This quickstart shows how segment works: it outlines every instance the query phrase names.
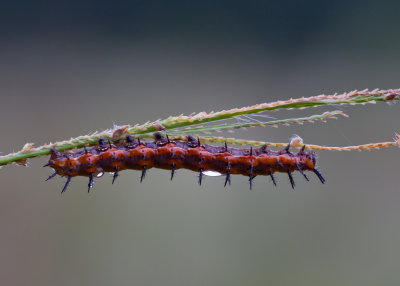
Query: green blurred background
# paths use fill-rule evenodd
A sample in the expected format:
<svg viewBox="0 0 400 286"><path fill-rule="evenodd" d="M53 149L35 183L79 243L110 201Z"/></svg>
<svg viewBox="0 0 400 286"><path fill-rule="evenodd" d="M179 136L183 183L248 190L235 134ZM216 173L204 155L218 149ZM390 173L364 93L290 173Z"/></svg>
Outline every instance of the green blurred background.
<svg viewBox="0 0 400 286"><path fill-rule="evenodd" d="M314 176L308 184L296 173L297 188L293 192L285 175L278 175L278 187L274 188L268 177L256 177L253 191L249 191L247 177L233 176L231 188L223 188L223 177L206 178L200 188L196 183L196 173L180 169L171 183L167 171L152 169L143 183L139 183L139 172L124 171L113 186L109 174L95 181L95 189L88 195L86 178L75 178L65 194L59 195L66 178L44 182L52 170L40 167L48 160L44 157L30 160L30 167L8 166L0 171L0 285L353 285L400 285L400 225L399 148L386 150L366 152L319 152L320 169L327 179L327 184L322 186ZM18 150L28 141L38 145L112 127L113 124L134 124L178 114L225 109L278 100L370 88L399 88L399 2L355 1L85 1L10 1L0 4L0 86L1 103L0 124L0 150L4 154ZM296 133L309 143L340 146L390 140L399 128L399 105L382 104L341 108L351 118L291 127L253 129L233 134L239 138L283 142ZM268 115L280 118L321 113L333 107L294 111L280 111Z"/></svg>

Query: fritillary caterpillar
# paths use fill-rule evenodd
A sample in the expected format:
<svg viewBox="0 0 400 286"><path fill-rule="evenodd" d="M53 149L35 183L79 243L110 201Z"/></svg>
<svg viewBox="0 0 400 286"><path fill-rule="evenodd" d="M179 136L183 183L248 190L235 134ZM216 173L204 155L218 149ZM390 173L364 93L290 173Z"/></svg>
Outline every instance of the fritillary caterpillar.
<svg viewBox="0 0 400 286"><path fill-rule="evenodd" d="M287 173L293 189L296 186L291 172L299 171L304 177L308 181L305 171L311 171L315 173L321 182L325 184L325 179L316 168L316 155L313 151L305 152L305 146L297 153L290 153L290 144L284 149L277 151L268 150L266 145L259 148L231 148L226 145L221 147L204 144L192 136L187 136L185 141L171 141L168 136L164 137L159 133L154 133L155 142L144 142L139 139L135 139L130 136L126 136L126 142L119 144L106 143L103 139L99 140L97 147L86 149L72 153L59 152L51 148L51 157L45 166L49 166L56 171L46 179L48 180L57 175L68 177L62 190L62 194L66 190L73 176L89 176L88 191L93 187L94 177L99 177L106 172L113 172L112 184L119 175L119 172L126 169L141 170L140 182L145 178L147 170L153 167L171 170L171 181L176 169L183 168L198 172L198 183L201 185L203 175L207 170L225 174L225 186L230 183L231 174L239 174L248 176L251 190L253 179L258 175L269 175L276 187L276 181L273 174L277 172Z"/></svg>

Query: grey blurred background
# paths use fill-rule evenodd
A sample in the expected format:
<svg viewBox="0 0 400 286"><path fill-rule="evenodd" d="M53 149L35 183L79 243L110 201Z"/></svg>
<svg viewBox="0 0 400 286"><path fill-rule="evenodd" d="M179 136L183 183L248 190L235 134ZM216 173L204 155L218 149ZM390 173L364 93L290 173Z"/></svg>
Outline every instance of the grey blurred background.
<svg viewBox="0 0 400 286"><path fill-rule="evenodd" d="M0 285L334 285L400 285L400 225L399 148L378 151L349 153L319 152L320 171L327 177L327 185L321 185L314 176L308 184L296 173L297 188L293 192L285 175L278 175L278 187L274 188L269 178L257 177L253 191L249 192L247 178L239 176L232 177L232 187L223 188L223 178L206 178L201 188L196 183L196 174L180 169L171 183L167 171L152 169L141 185L138 171L124 171L113 186L109 174L95 181L95 189L88 195L86 178L75 178L65 194L59 195L66 178L58 178L44 182L52 170L40 167L48 160L44 157L31 160L30 167L8 166L0 171ZM399 2L355 1L88 1L10 1L0 4L0 63L1 129L0 151L4 154L18 150L28 141L38 145L112 127L113 124L134 124L178 114L225 109L278 100L370 88L399 88ZM381 104L340 108L351 118L301 126L254 129L233 134L239 138L282 142L296 133L309 143L340 146L390 140L399 128L399 105ZM321 113L335 107L295 111L280 111L269 115L280 118Z"/></svg>

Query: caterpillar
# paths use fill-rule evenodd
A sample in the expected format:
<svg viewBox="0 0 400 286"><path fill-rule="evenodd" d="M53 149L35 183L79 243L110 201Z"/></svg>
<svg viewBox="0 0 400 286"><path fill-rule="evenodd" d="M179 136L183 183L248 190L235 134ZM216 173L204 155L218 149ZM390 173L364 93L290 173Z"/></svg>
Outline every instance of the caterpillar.
<svg viewBox="0 0 400 286"><path fill-rule="evenodd" d="M143 142L128 135L122 144L112 144L109 140L107 144L103 139L99 139L97 146L90 149L85 148L74 153L59 152L54 148L50 149L51 155L49 161L44 167L49 166L56 171L48 177L46 181L57 175L68 177L61 193L66 191L72 177L79 176L89 177L88 192L93 188L94 177L100 177L106 172L113 172L112 184L118 178L119 172L126 169L141 170L140 182L142 182L146 175L147 170L153 167L171 170L171 181L174 176L175 170L183 168L198 172L198 184L201 185L203 176L207 171L213 171L225 175L225 181L224 186L231 183L231 175L238 174L247 176L252 190L253 179L260 174L269 176L276 187L275 172L287 173L292 188L294 189L295 183L292 172L298 171L308 181L305 171L313 171L321 182L325 184L325 179L316 168L316 155L313 151L305 152L305 145L295 154L290 151L290 142L285 149L277 151L268 150L266 145L256 148L238 148L228 147L226 143L222 147L203 144L197 139L190 135L186 137L186 141L173 141L157 132L153 135L156 139L152 142Z"/></svg>

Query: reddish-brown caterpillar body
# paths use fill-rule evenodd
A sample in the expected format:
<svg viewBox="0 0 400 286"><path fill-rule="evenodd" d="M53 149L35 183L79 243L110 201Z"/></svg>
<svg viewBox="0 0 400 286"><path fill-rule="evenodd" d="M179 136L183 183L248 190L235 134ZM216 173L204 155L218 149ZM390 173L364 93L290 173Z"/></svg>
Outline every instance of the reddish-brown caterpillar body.
<svg viewBox="0 0 400 286"><path fill-rule="evenodd" d="M171 181L176 169L183 168L198 172L198 182L201 186L204 171L214 171L225 175L225 185L230 182L230 175L237 174L248 176L251 190L253 179L258 175L266 175L270 176L274 185L277 185L273 173L278 172L287 173L292 187L296 186L291 172L298 171L309 181L304 171L313 171L323 184L326 180L316 168L316 154L312 152L305 152L304 147L296 154L289 152L290 144L284 149L277 151L268 150L266 145L259 148L228 148L227 143L222 147L213 146L201 143L200 140L188 135L186 141L170 141L168 137L164 137L159 133L154 133L155 138L154 142L144 142L139 139L135 140L130 136L126 136L126 142L122 144L105 143L103 139L99 140L98 146L73 153L58 152L53 147L49 161L45 166L51 166L55 171L47 180L51 179L56 175L66 176L67 180L61 192L65 192L73 176L89 176L88 191L93 187L94 177L99 177L106 172L114 172L112 184L118 176L120 171L127 169L142 170L141 181L145 178L146 171L152 167L171 170Z"/></svg>

